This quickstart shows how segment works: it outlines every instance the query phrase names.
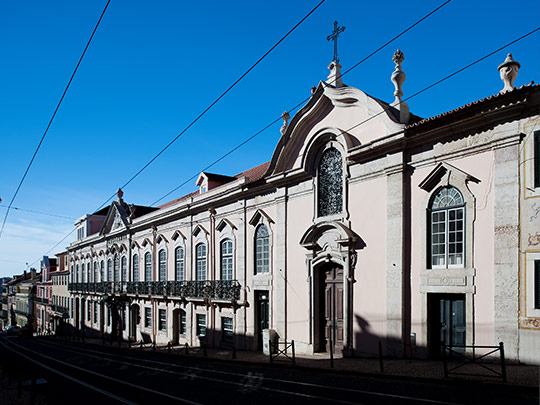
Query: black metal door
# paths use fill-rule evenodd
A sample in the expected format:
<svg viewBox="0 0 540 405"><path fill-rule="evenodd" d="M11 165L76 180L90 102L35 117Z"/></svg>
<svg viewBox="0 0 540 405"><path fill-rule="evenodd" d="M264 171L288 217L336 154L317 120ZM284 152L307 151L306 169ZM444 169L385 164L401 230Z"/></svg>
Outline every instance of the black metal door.
<svg viewBox="0 0 540 405"><path fill-rule="evenodd" d="M466 343L466 315L465 296L462 294L429 294L428 320L430 340L430 352L433 357L440 357L442 353L441 348L441 344L452 346L464 346Z"/></svg>
<svg viewBox="0 0 540 405"><path fill-rule="evenodd" d="M257 345L257 350L262 350L263 346L263 340L262 331L269 328L269 304L268 291L256 291L255 322L256 327Z"/></svg>

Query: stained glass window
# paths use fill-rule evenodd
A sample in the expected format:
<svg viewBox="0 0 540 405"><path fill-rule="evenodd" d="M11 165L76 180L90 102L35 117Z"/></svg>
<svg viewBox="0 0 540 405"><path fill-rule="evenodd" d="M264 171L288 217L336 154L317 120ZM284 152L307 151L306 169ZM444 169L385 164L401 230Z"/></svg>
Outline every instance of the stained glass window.
<svg viewBox="0 0 540 405"><path fill-rule="evenodd" d="M319 163L318 178L318 216L321 217L341 213L343 205L343 166L341 153L336 148L328 148L323 154Z"/></svg>
<svg viewBox="0 0 540 405"><path fill-rule="evenodd" d="M431 222L430 226L431 266L436 267L464 266L464 218L465 212L464 201L462 195L456 188L450 187L440 188L433 198L431 205Z"/></svg>

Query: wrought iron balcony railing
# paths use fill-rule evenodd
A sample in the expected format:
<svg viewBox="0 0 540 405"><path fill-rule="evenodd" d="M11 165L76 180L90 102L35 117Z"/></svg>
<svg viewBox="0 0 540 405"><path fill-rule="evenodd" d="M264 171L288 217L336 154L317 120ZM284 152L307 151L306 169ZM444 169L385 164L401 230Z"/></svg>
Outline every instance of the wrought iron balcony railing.
<svg viewBox="0 0 540 405"><path fill-rule="evenodd" d="M112 294L147 295L173 297L200 299L225 300L229 301L240 299L240 283L236 280L209 280L205 281L152 281L130 282L112 282L90 283L71 283L67 286L69 291L85 294Z"/></svg>
<svg viewBox="0 0 540 405"><path fill-rule="evenodd" d="M48 304L49 302L48 298L38 297L37 296L33 298L34 300L34 302L42 304Z"/></svg>
<svg viewBox="0 0 540 405"><path fill-rule="evenodd" d="M52 310L59 313L68 313L69 311L69 309L65 307L58 305L52 305Z"/></svg>

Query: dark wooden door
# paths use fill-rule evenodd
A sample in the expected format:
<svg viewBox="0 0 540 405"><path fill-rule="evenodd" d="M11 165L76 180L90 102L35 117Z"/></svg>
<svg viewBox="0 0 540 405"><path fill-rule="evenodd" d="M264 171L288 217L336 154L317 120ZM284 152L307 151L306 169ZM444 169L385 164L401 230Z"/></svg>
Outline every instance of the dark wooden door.
<svg viewBox="0 0 540 405"><path fill-rule="evenodd" d="M336 266L328 268L325 272L325 297L324 295L325 303L324 313L325 319L325 328L326 350L329 351L332 343L334 353L338 349L343 349L343 269Z"/></svg>
<svg viewBox="0 0 540 405"><path fill-rule="evenodd" d="M262 331L269 328L269 296L268 291L256 291L255 320L256 331L255 332L257 339L257 350L263 350L263 340Z"/></svg>
<svg viewBox="0 0 540 405"><path fill-rule="evenodd" d="M466 343L466 315L465 296L462 294L430 294L428 313L428 323L430 331L430 352L433 357L440 357L442 353L441 343L451 346L464 346ZM453 351L461 350L458 348Z"/></svg>

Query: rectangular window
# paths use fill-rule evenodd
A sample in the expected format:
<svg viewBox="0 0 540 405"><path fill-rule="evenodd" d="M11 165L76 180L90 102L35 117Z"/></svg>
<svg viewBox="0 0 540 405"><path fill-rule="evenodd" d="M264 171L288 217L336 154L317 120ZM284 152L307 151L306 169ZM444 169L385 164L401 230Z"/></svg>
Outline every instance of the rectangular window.
<svg viewBox="0 0 540 405"><path fill-rule="evenodd" d="M180 310L180 320L179 318L180 323L179 328L180 328L179 332L181 335L185 335L186 333L187 328L186 325L186 315L185 311Z"/></svg>
<svg viewBox="0 0 540 405"><path fill-rule="evenodd" d="M223 342L232 343L233 341L233 319L228 317L223 317L222 320L222 338Z"/></svg>
<svg viewBox="0 0 540 405"><path fill-rule="evenodd" d="M145 313L144 322L145 328L151 328L152 324L151 313L151 308L145 307Z"/></svg>
<svg viewBox="0 0 540 405"><path fill-rule="evenodd" d="M167 326L166 315L166 310L164 309L159 309L158 312L159 317L159 321L158 326L160 331L166 331Z"/></svg>
<svg viewBox="0 0 540 405"><path fill-rule="evenodd" d="M206 336L206 314L197 314L196 317L197 324L196 327L196 332L197 336L201 336L202 337Z"/></svg>
<svg viewBox="0 0 540 405"><path fill-rule="evenodd" d="M534 309L540 309L540 260L535 260L534 263Z"/></svg>
<svg viewBox="0 0 540 405"><path fill-rule="evenodd" d="M431 212L431 233L432 267L455 266L463 266L464 262L464 231L463 227L464 223L464 208L457 208Z"/></svg>
<svg viewBox="0 0 540 405"><path fill-rule="evenodd" d="M177 247L175 253L175 258L176 280L180 281L184 279L184 249L181 247Z"/></svg>
<svg viewBox="0 0 540 405"><path fill-rule="evenodd" d="M87 321L91 322L91 302L88 302L86 303L87 307Z"/></svg>
<svg viewBox="0 0 540 405"><path fill-rule="evenodd" d="M540 131L536 131L534 134L534 187L540 187Z"/></svg>
<svg viewBox="0 0 540 405"><path fill-rule="evenodd" d="M94 302L94 323L97 323L98 319L98 303L96 302Z"/></svg>

